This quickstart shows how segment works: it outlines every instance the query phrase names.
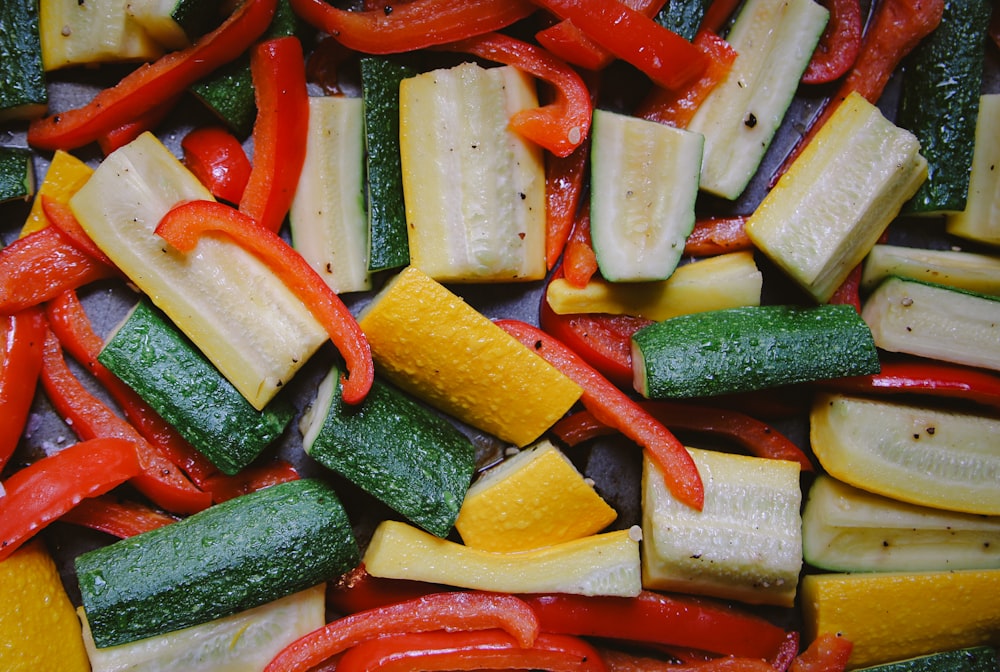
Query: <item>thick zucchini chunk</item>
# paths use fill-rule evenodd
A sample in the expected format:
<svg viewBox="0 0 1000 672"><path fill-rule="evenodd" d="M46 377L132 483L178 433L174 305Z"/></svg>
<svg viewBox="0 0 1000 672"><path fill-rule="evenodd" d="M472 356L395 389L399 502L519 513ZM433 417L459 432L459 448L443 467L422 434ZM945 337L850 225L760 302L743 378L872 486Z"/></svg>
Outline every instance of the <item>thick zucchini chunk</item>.
<svg viewBox="0 0 1000 672"><path fill-rule="evenodd" d="M34 167L31 150L18 147L0 147L0 203L15 200L28 200L35 193L35 184Z"/></svg>

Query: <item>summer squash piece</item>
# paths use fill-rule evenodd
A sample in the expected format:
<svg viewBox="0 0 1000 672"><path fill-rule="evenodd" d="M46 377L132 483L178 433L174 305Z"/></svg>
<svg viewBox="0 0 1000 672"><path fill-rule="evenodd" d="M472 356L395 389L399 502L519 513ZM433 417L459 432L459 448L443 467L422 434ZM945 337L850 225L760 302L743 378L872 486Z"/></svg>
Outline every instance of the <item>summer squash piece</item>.
<svg viewBox="0 0 1000 672"><path fill-rule="evenodd" d="M885 244L876 244L864 259L860 288L868 294L884 280L892 276L933 283L988 295L1000 296L1000 256L953 249L933 249Z"/></svg>
<svg viewBox="0 0 1000 672"><path fill-rule="evenodd" d="M155 60L165 51L127 10L127 3L110 0L96 0L82 4L72 0L56 0L38 3L40 36L43 66L47 72L78 66L91 66L109 63L136 63Z"/></svg>
<svg viewBox="0 0 1000 672"><path fill-rule="evenodd" d="M0 9L0 121L5 122L12 120L31 119L39 117L45 113L48 108L47 76L44 70L39 22L38 3L34 0L7 0Z"/></svg>
<svg viewBox="0 0 1000 672"><path fill-rule="evenodd" d="M122 323L116 327L98 357L98 361L139 394L153 410L171 425L195 448L224 473L233 475L245 468L282 434L291 421L294 410L287 397L278 396L262 410L256 409L166 317L145 298L139 301Z"/></svg>
<svg viewBox="0 0 1000 672"><path fill-rule="evenodd" d="M771 305L741 307L679 316L640 329L632 337L632 353L635 389L649 399L700 397L764 389L791 384L838 377L876 373L879 369L878 354L869 329L852 306L827 304L820 306Z"/></svg>
<svg viewBox="0 0 1000 672"><path fill-rule="evenodd" d="M131 0L126 7L128 13L134 21L166 50L174 50L186 48L204 34L217 27L223 6L222 0Z"/></svg>
<svg viewBox="0 0 1000 672"><path fill-rule="evenodd" d="M440 537L447 537L453 526L475 470L475 448L466 436L445 419L389 383L376 379L367 397L357 406L349 406L341 399L340 372L335 366L320 383L317 394L301 424L304 448L307 454L322 465L342 475L416 525Z"/></svg>
<svg viewBox="0 0 1000 672"><path fill-rule="evenodd" d="M81 554L75 562L83 606L97 647L102 648L163 634L249 609L324 582L343 573L357 564L359 551L350 523L337 495L329 486L315 479L302 479L280 484L221 503L179 522Z"/></svg>
<svg viewBox="0 0 1000 672"><path fill-rule="evenodd" d="M965 206L961 212L946 215L946 232L966 239L995 245L1000 242L1000 175L996 168L1000 159L1000 93L981 95L976 126L969 187Z"/></svg>

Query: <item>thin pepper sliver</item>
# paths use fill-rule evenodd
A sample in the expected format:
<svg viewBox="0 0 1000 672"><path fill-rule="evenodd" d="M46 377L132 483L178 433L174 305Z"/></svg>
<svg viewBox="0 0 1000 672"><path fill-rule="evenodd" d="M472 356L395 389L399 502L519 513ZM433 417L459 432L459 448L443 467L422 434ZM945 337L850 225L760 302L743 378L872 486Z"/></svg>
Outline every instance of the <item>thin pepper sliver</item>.
<svg viewBox="0 0 1000 672"><path fill-rule="evenodd" d="M38 307L0 316L0 472L14 452L24 429L33 401L42 363L43 345L46 333L44 314Z"/></svg>
<svg viewBox="0 0 1000 672"><path fill-rule="evenodd" d="M179 518L165 513L137 501L120 500L108 494L85 499L60 517L60 521L94 529L121 538L131 537L176 522Z"/></svg>

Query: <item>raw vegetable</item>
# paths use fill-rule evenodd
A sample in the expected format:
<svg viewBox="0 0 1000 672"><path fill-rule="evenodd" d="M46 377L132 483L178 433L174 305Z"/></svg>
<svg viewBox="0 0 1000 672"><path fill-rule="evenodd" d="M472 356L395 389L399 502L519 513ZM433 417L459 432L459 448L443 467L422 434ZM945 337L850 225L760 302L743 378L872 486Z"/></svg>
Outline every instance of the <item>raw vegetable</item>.
<svg viewBox="0 0 1000 672"><path fill-rule="evenodd" d="M682 2L666 3L658 12L656 19L660 24L688 40L693 42L700 27L707 7L711 0L687 0Z"/></svg>
<svg viewBox="0 0 1000 672"><path fill-rule="evenodd" d="M103 648L162 634L246 610L335 578L356 564L359 552L346 514L334 491L321 480L303 479L274 486L224 502L176 523L84 553L74 560L83 605L96 647Z"/></svg>
<svg viewBox="0 0 1000 672"><path fill-rule="evenodd" d="M51 157L43 179L37 190L28 215L20 233L22 237L48 225L43 208L43 199L48 198L64 205L68 200L90 176L93 172L93 168L83 161L65 151L57 150Z"/></svg>
<svg viewBox="0 0 1000 672"><path fill-rule="evenodd" d="M1000 569L1000 518L950 512L909 504L860 490L826 475L819 475L809 489L802 518L804 560L813 566L834 571L921 571L959 569Z"/></svg>
<svg viewBox="0 0 1000 672"><path fill-rule="evenodd" d="M948 233L975 241L980 241L995 245L1000 241L1000 218L996 204L1000 175L995 168L1000 158L1000 123L1000 93L981 95L976 126L969 188L965 207L961 212L949 214L946 219L946 229Z"/></svg>
<svg viewBox="0 0 1000 672"><path fill-rule="evenodd" d="M831 82L845 75L853 65L861 48L862 27L861 4L858 0L829 0L823 3L830 13L829 21L802 77L802 82L806 84L823 84Z"/></svg>
<svg viewBox="0 0 1000 672"><path fill-rule="evenodd" d="M448 536L454 524L474 472L475 448L468 438L447 421L387 382L376 379L369 394L361 404L353 407L344 402L341 395L341 373L335 366L319 385L315 399L300 425L303 435L303 447L307 454L319 463L339 473L413 523L440 537Z"/></svg>
<svg viewBox="0 0 1000 672"><path fill-rule="evenodd" d="M856 487L923 506L990 515L1000 514L1000 491L995 486L1000 467L1000 459L990 438L1000 427L994 416L839 394L820 394L815 398L810 420L810 442L820 463L829 474Z"/></svg>
<svg viewBox="0 0 1000 672"><path fill-rule="evenodd" d="M46 72L78 66L123 62L138 62L156 59L165 51L127 11L127 3L111 0L92 0L82 5L74 0L55 0L38 3L38 24L40 35L42 63Z"/></svg>
<svg viewBox="0 0 1000 672"><path fill-rule="evenodd" d="M118 538L125 538L176 522L180 518L162 512L138 501L117 500L114 495L106 494L82 500L72 509L60 516L60 522L79 525L103 532Z"/></svg>
<svg viewBox="0 0 1000 672"><path fill-rule="evenodd" d="M635 596L641 589L638 529L612 531L525 551L505 553L480 550L440 538L398 521L386 520L378 525L362 558L367 571L374 576L397 579L416 580L477 590L512 593L556 592L589 595Z"/></svg>
<svg viewBox="0 0 1000 672"><path fill-rule="evenodd" d="M884 244L876 244L865 257L861 281L861 289L867 292L874 290L882 280L892 276L933 283L984 294L1000 296L1000 257L994 255L953 249L942 250Z"/></svg>
<svg viewBox="0 0 1000 672"><path fill-rule="evenodd" d="M571 64L586 69L596 71L604 69L616 59L615 55L593 41L571 20L562 20L535 33L535 39L551 53ZM634 0L629 3L629 7L652 18L662 7L663 3L658 0Z"/></svg>
<svg viewBox="0 0 1000 672"><path fill-rule="evenodd" d="M220 11L223 3L219 0L130 0L126 6L127 13L142 29L167 50L183 49L191 45L195 40L215 27L219 22Z"/></svg>
<svg viewBox="0 0 1000 672"><path fill-rule="evenodd" d="M47 111L49 101L46 75L43 64L39 22L38 3L33 0L9 0L0 9L0 80L0 121L37 118Z"/></svg>
<svg viewBox="0 0 1000 672"><path fill-rule="evenodd" d="M794 462L689 448L705 486L705 505L699 512L685 506L667 491L658 467L647 458L643 465L642 490L643 542L643 584L645 588L706 595L749 603L790 606L794 603L802 561L800 466Z"/></svg>
<svg viewBox="0 0 1000 672"><path fill-rule="evenodd" d="M983 646L959 649L920 656L905 660L892 662L862 669L870 672L919 672L924 670L933 671L945 670L959 672L968 670L970 672L992 672L998 669L997 650L991 647Z"/></svg>
<svg viewBox="0 0 1000 672"><path fill-rule="evenodd" d="M241 143L234 135L221 126L211 125L193 129L185 135L181 143L184 164L209 190L215 197L230 203L239 204L251 172L251 164Z"/></svg>
<svg viewBox="0 0 1000 672"><path fill-rule="evenodd" d="M35 194L35 179L32 153L27 148L5 147L0 147L0 203L15 200L29 200Z"/></svg>
<svg viewBox="0 0 1000 672"><path fill-rule="evenodd" d="M44 313L39 309L33 308L0 316L0 472L12 456L28 420L42 364L42 349L46 332Z"/></svg>

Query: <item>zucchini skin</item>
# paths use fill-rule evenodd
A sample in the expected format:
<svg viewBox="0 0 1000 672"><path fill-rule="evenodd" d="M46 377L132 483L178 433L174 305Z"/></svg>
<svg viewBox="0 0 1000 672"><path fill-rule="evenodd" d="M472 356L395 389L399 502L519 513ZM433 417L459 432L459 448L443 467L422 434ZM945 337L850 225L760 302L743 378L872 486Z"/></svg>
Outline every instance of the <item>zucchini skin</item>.
<svg viewBox="0 0 1000 672"><path fill-rule="evenodd" d="M662 7L656 17L656 22L690 42L695 38L709 4L709 0L673 0Z"/></svg>
<svg viewBox="0 0 1000 672"><path fill-rule="evenodd" d="M858 672L995 672L1000 669L997 658L998 651L990 646L977 646L919 656L912 658L858 669Z"/></svg>
<svg viewBox="0 0 1000 672"><path fill-rule="evenodd" d="M234 475L247 466L287 428L295 412L293 405L284 397L276 397L259 412L241 394L162 312L156 309L147 299L142 299L99 354L98 360L133 389L186 439L224 473Z"/></svg>
<svg viewBox="0 0 1000 672"><path fill-rule="evenodd" d="M647 399L696 397L755 390L828 378L876 373L880 370L878 355L870 330L851 305L824 304L810 307L787 305L750 306L685 315L647 326L632 336L633 362L641 362L641 373L637 366L636 387Z"/></svg>
<svg viewBox="0 0 1000 672"><path fill-rule="evenodd" d="M0 147L0 203L19 199L28 200L35 192L33 161L31 151L20 147Z"/></svg>
<svg viewBox="0 0 1000 672"><path fill-rule="evenodd" d="M79 555L75 562L82 603L98 649L169 632L249 609L335 578L357 565L360 552L347 515L333 488L317 479L303 479L272 486L216 505L180 521Z"/></svg>
<svg viewBox="0 0 1000 672"><path fill-rule="evenodd" d="M0 5L0 121L15 119L24 119L40 116L47 109L48 99L39 28L38 0L4 0Z"/></svg>

